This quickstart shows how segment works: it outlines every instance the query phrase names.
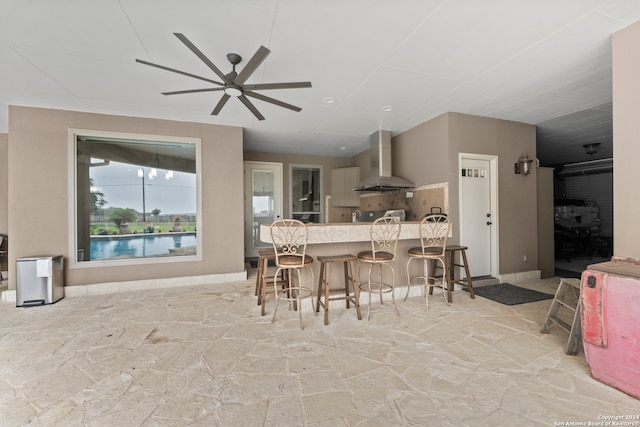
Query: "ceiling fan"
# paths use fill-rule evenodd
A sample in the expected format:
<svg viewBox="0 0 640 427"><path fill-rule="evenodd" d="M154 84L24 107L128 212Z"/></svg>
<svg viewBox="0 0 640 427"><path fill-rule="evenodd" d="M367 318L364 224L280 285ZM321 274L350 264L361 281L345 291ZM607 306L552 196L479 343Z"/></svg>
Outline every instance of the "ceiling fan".
<svg viewBox="0 0 640 427"><path fill-rule="evenodd" d="M236 97L260 120L264 120L264 117L247 97L251 97L263 101L298 112L301 108L255 92L257 90L304 88L311 87L311 82L266 83L258 84L244 84L248 79L262 63L271 52L268 48L261 46L240 72L236 73L236 65L242 61L242 57L234 53L228 53L227 58L232 65L232 71L227 74L223 74L187 37L180 33L173 34L208 66L222 81L222 82L142 60L136 58L136 62L201 80L217 85L218 87L165 92L162 95L172 95L203 92L224 91L223 95L210 115L218 115L230 97Z"/></svg>

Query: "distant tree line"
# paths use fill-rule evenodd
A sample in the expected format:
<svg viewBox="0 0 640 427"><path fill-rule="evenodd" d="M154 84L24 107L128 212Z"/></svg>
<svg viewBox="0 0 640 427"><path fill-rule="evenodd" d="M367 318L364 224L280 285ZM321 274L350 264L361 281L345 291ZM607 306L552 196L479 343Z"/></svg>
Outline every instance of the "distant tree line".
<svg viewBox="0 0 640 427"><path fill-rule="evenodd" d="M95 211L91 216L90 221L93 223L101 223L112 222L119 226L123 222L128 222L130 223L143 221L143 214L132 208L127 208L112 207ZM183 222L196 222L196 213L181 213L161 214L161 209L154 209L146 214L146 222L173 222L176 217L180 217Z"/></svg>

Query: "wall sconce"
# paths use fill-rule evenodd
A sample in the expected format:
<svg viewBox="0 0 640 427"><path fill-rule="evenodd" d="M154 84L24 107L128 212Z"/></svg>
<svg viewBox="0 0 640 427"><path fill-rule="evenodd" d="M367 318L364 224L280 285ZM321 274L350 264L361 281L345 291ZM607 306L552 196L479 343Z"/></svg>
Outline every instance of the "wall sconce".
<svg viewBox="0 0 640 427"><path fill-rule="evenodd" d="M521 157L520 158L517 163L514 164L514 170L515 174L527 175L531 173L531 164L533 160L529 159L527 155L526 154Z"/></svg>
<svg viewBox="0 0 640 427"><path fill-rule="evenodd" d="M598 152L599 146L602 144L598 143L587 143L589 144L584 144L583 147L585 150L586 154L591 155L592 155Z"/></svg>

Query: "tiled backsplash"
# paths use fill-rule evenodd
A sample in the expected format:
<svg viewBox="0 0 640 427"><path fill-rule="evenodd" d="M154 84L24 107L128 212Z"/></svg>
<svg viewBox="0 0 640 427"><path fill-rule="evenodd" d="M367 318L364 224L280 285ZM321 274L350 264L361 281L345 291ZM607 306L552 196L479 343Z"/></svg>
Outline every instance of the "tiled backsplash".
<svg viewBox="0 0 640 427"><path fill-rule="evenodd" d="M331 207L331 196L326 197L326 208L325 212L328 223L351 222L351 213L357 209L361 211L371 211L397 209L404 209L406 212L406 221L419 221L434 208L442 208L443 213L448 213L448 183L440 183L442 184L425 185L413 190L413 198L407 198L407 191L402 190L384 193L363 193L360 198L360 208Z"/></svg>

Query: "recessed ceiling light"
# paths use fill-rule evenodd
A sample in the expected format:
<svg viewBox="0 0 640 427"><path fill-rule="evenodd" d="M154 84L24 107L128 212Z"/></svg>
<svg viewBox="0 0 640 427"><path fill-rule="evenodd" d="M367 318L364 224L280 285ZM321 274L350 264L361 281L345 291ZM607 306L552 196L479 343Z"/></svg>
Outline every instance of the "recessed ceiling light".
<svg viewBox="0 0 640 427"><path fill-rule="evenodd" d="M389 112L393 110L393 106L384 106L380 109L382 109L382 111Z"/></svg>
<svg viewBox="0 0 640 427"><path fill-rule="evenodd" d="M343 150L347 150L347 147L341 146L343 147L339 147L339 149L345 151Z"/></svg>
<svg viewBox="0 0 640 427"><path fill-rule="evenodd" d="M332 97L325 97L324 99L323 97L323 102L327 104L331 104L335 103L335 99Z"/></svg>

